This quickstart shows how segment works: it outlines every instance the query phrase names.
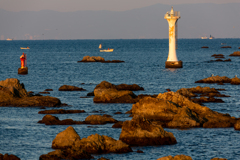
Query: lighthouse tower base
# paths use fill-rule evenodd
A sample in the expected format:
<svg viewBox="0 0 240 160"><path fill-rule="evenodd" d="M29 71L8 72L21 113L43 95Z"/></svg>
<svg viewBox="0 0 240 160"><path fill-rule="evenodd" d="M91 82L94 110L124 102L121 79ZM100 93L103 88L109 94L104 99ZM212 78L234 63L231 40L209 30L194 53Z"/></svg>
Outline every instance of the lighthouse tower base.
<svg viewBox="0 0 240 160"><path fill-rule="evenodd" d="M182 68L182 61L166 61L165 64L165 68Z"/></svg>
<svg viewBox="0 0 240 160"><path fill-rule="evenodd" d="M28 74L28 67L23 67L25 68L18 68L18 74Z"/></svg>

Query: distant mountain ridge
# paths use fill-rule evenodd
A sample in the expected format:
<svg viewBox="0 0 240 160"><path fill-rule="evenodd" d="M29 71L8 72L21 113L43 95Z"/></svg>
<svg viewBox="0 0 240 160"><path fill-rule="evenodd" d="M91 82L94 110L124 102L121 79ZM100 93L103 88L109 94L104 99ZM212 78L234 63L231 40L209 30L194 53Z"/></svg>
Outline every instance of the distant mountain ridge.
<svg viewBox="0 0 240 160"><path fill-rule="evenodd" d="M152 6L120 12L108 11L87 11L65 12L61 12L46 10L36 12L32 11L11 12L0 9L0 33L1 39L13 38L14 39L139 39L137 38L161 39L168 38L168 23L164 18L164 14L171 9L171 5L157 4ZM178 22L178 38L199 38L202 36L209 36L211 35L217 38L240 38L240 23L239 19L240 15L240 3L218 4L187 4L175 5L173 6L175 11L180 11L181 17Z"/></svg>

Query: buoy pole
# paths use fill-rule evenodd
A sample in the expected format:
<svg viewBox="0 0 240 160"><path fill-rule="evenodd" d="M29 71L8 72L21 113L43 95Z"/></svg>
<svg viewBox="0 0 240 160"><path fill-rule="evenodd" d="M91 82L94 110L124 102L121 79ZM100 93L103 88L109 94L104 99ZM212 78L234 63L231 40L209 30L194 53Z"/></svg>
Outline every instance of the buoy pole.
<svg viewBox="0 0 240 160"><path fill-rule="evenodd" d="M176 30L177 22L180 17L180 12L176 11L173 10L173 7L172 7L170 12L167 12L164 17L168 22L169 28L169 52L167 60L165 63L165 68L182 68L182 61L178 61L177 55L176 52L176 41L177 43L176 36L177 38Z"/></svg>

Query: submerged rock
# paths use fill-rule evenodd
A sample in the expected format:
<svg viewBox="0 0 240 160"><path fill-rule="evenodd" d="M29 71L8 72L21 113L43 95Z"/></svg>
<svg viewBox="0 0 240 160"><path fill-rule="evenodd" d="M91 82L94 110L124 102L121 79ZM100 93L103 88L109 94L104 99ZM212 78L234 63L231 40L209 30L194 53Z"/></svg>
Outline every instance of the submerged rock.
<svg viewBox="0 0 240 160"><path fill-rule="evenodd" d="M58 90L61 91L87 91L85 89L74 86L66 85L61 86Z"/></svg>
<svg viewBox="0 0 240 160"><path fill-rule="evenodd" d="M122 129L122 131L119 139L133 146L142 146L161 145L166 145L175 144L177 143L176 139L172 133L166 131L159 125L155 125L153 124L148 120L142 117L137 115L132 118L132 120L123 122Z"/></svg>
<svg viewBox="0 0 240 160"><path fill-rule="evenodd" d="M173 157L170 155L168 156L167 156L160 158L156 159L159 160L191 160L193 159L189 156L183 155L177 155Z"/></svg>
<svg viewBox="0 0 240 160"><path fill-rule="evenodd" d="M88 124L103 124L110 123L114 123L118 122L118 121L112 118L107 116L95 115L91 115L89 116L85 119L85 123Z"/></svg>
<svg viewBox="0 0 240 160"><path fill-rule="evenodd" d="M79 121L74 121L71 119L59 120L58 117L50 115L46 115L42 118L43 119L37 122L40 123L44 123L46 125L66 125L81 124L86 124L85 122Z"/></svg>
<svg viewBox="0 0 240 160"><path fill-rule="evenodd" d="M61 106L61 102L58 98L47 96L35 96L31 94L27 93L23 83L20 84L20 80L14 78L10 78L3 81L0 81L0 106L5 106L24 107L43 106L48 107L52 107Z"/></svg>
<svg viewBox="0 0 240 160"><path fill-rule="evenodd" d="M84 56L82 60L77 62L94 62L109 63L121 63L125 61L117 60L106 60L105 62L105 59L99 56L90 56L92 57L88 56Z"/></svg>
<svg viewBox="0 0 240 160"><path fill-rule="evenodd" d="M61 109L57 110L49 110L39 111L38 114L66 114L81 113L85 113L85 111L83 110L68 110Z"/></svg>

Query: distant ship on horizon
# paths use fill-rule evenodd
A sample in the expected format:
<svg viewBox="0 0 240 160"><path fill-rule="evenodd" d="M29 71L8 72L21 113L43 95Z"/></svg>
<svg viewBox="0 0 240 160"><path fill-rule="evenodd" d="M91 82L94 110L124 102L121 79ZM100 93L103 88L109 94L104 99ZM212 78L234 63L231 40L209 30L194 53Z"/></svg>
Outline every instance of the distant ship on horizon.
<svg viewBox="0 0 240 160"><path fill-rule="evenodd" d="M202 37L200 38L202 39L208 39L208 37L206 36Z"/></svg>
<svg viewBox="0 0 240 160"><path fill-rule="evenodd" d="M6 40L8 41L12 41L14 39L7 38Z"/></svg>
<svg viewBox="0 0 240 160"><path fill-rule="evenodd" d="M214 37L210 35L210 38L208 39L214 39Z"/></svg>

